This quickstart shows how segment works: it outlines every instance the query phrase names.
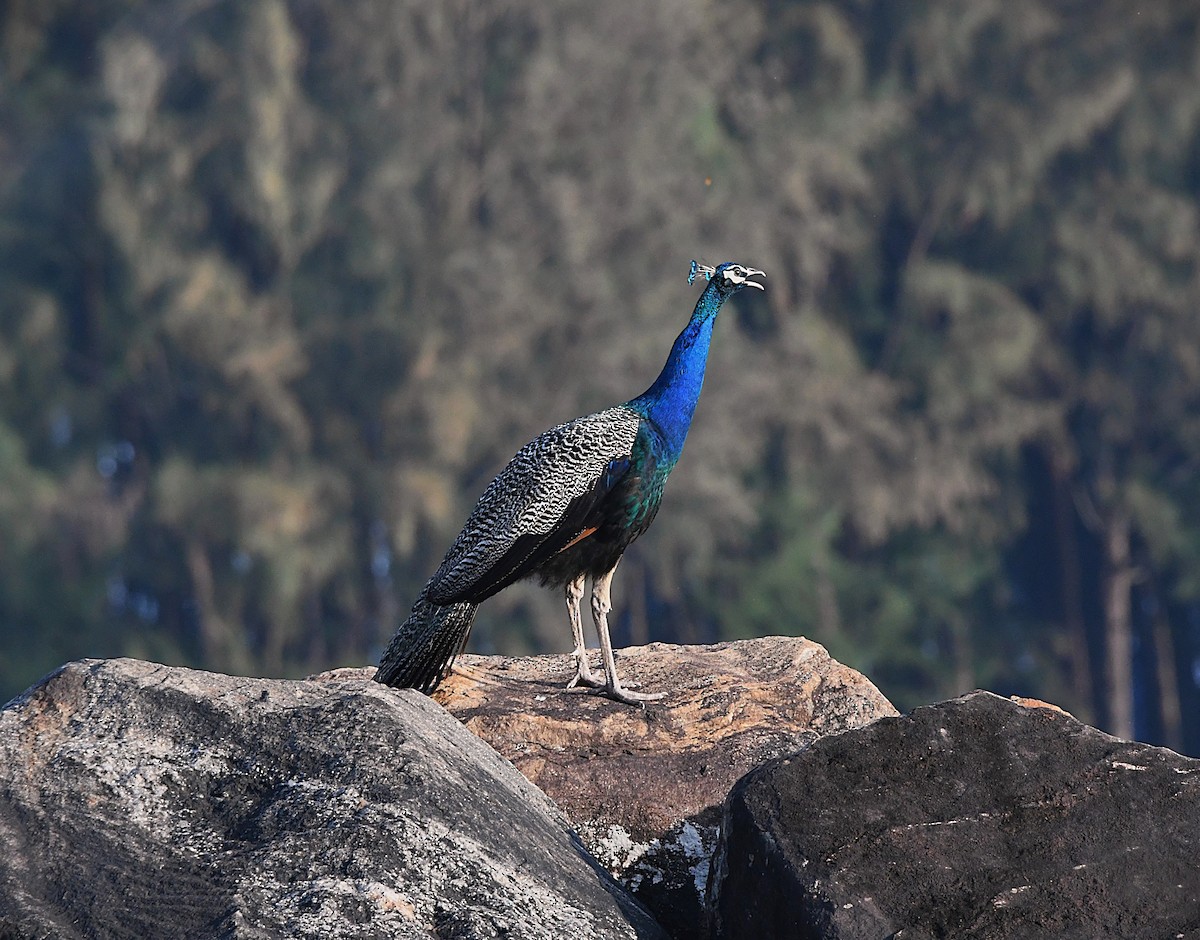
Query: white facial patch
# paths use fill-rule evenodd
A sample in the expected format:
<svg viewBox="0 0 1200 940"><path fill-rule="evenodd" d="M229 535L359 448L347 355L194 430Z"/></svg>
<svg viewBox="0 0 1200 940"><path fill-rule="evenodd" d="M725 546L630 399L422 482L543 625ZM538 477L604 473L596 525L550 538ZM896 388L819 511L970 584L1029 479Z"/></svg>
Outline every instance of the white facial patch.
<svg viewBox="0 0 1200 940"><path fill-rule="evenodd" d="M750 275L761 275L765 276L765 272L759 271L755 269L748 269L739 265L735 265L725 269L722 273L726 280L733 285L751 286L763 290L765 289L762 284L749 280Z"/></svg>

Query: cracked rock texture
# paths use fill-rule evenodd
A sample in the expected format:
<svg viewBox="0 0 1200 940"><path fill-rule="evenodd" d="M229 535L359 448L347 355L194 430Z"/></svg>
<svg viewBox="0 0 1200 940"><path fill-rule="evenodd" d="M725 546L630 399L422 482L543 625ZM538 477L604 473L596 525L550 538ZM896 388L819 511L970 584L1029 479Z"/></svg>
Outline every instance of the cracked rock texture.
<svg viewBox="0 0 1200 940"><path fill-rule="evenodd" d="M509 760L563 809L578 828L590 850L627 884L674 936L691 939L704 921L703 900L724 799L738 778L766 760L792 753L820 736L861 726L897 711L865 676L831 658L823 647L802 637L771 637L705 646L651 645L618 650L621 677L667 697L643 709L619 704L584 691L563 689L575 670L568 655L519 658L466 656L434 696L447 710Z"/></svg>
<svg viewBox="0 0 1200 940"><path fill-rule="evenodd" d="M662 937L652 919L587 853L559 810L512 767L428 698L362 681L287 681L230 677L130 660L70 663L0 710L0 937L459 938Z"/></svg>
<svg viewBox="0 0 1200 940"><path fill-rule="evenodd" d="M982 691L853 731L823 738L793 756L772 761L742 779L729 796L710 889L713 934L724 938L943 938L1191 938L1200 935L1200 762L1164 749L1118 740L1051 708L1029 707Z"/></svg>

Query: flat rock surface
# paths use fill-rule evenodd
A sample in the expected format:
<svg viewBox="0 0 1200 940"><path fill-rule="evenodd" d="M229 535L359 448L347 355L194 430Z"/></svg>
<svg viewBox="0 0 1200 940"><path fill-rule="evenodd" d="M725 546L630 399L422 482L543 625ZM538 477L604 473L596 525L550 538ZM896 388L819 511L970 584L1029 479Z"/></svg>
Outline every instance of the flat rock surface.
<svg viewBox="0 0 1200 940"><path fill-rule="evenodd" d="M359 680L314 682L235 678L129 660L70 663L0 710L0 937L398 937L402 938L569 937L660 937L661 930L585 851L561 812L509 765L426 697Z"/></svg>
<svg viewBox="0 0 1200 940"><path fill-rule="evenodd" d="M705 646L655 644L618 650L618 666L624 679L636 681L646 692L667 692L666 698L642 708L624 705L585 691L563 689L574 670L569 656L503 657L466 656L433 697L471 730L512 762L578 823L618 823L637 841L654 837L684 819L721 804L730 787L746 772L768 758L793 751L821 735L856 727L897 712L866 677L832 659L823 647L802 637L770 637Z"/></svg>
<svg viewBox="0 0 1200 940"><path fill-rule="evenodd" d="M982 691L821 740L795 755L771 762L744 778L730 795L709 893L714 905L713 934L725 938L985 938L1191 938L1200 935L1200 762L1167 750L1116 739L1049 707L1030 708Z"/></svg>
<svg viewBox="0 0 1200 940"><path fill-rule="evenodd" d="M624 880L675 936L694 936L723 801L735 781L765 760L793 752L824 734L856 727L897 712L866 677L830 658L824 647L800 637L770 637L708 646L652 645L617 650L619 673L648 692L667 692L666 698L643 708L620 704L585 691L564 689L575 670L568 655L526 657L464 656L433 697L551 797L577 825L590 850Z"/></svg>

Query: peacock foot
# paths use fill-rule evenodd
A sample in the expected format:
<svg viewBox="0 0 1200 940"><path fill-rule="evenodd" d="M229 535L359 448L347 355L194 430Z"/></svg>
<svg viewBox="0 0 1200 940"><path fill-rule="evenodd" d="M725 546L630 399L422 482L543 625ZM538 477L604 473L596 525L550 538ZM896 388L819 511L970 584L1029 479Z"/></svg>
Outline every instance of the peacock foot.
<svg viewBox="0 0 1200 940"><path fill-rule="evenodd" d="M617 683L608 683L601 689L597 689L599 694L619 702L632 705L642 706L647 702L662 700L666 696L666 692L652 693L642 693L636 692Z"/></svg>
<svg viewBox="0 0 1200 940"><path fill-rule="evenodd" d="M605 687L606 681L603 677L592 672L586 660L580 657L577 672L565 688L569 690L578 687L586 687L592 689L597 689Z"/></svg>

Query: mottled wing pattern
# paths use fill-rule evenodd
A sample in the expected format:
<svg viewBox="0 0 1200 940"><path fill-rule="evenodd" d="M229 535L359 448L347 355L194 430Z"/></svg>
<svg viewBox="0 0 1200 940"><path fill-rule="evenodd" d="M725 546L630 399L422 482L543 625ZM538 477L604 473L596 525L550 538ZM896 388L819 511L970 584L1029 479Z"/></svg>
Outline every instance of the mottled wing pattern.
<svg viewBox="0 0 1200 940"><path fill-rule="evenodd" d="M599 498L613 482L612 464L618 467L630 456L641 417L622 405L553 427L523 447L486 489L426 589L429 600L437 604L481 599L480 595L493 592L529 570L518 570L512 554L519 541L521 558L534 558L538 545L557 536L564 546L578 532L564 532L564 526L585 514L587 506Z"/></svg>

